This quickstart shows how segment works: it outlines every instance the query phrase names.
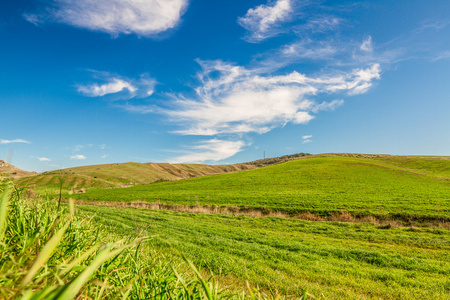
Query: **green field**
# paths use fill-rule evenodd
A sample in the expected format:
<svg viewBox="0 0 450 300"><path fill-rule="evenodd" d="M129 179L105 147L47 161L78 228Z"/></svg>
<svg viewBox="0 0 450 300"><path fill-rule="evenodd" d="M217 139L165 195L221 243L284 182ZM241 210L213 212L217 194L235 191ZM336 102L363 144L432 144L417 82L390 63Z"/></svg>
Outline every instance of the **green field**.
<svg viewBox="0 0 450 300"><path fill-rule="evenodd" d="M446 157L427 157L339 154L329 154L303 157L296 160L245 171L120 188L91 188L82 194L62 195L93 204L109 204L114 206L90 205L77 205L79 219L89 228L100 228L100 239L107 241L124 238L128 241L140 236L152 236L143 247L143 255L128 253L122 263L132 265L113 278L110 295L125 295L122 286L135 275L141 279L129 289L132 299L142 299L162 289L166 281L170 281L170 290L186 298L211 299L201 287L202 283L183 261L183 257L193 262L204 278L209 278L208 284L223 295L215 298L264 299L277 295L286 299L297 299L309 292L308 299L450 299L450 160ZM100 270L80 293L87 297L98 294L98 279L106 280L106 270L121 269L120 264L110 268ZM170 264L175 263L195 285L191 289L184 290ZM152 202L167 210L120 208L125 202ZM144 266L149 266L157 261L155 272L146 275L138 270ZM300 217L308 214L319 222L305 220ZM31 217L34 205L33 199L27 206ZM328 221L339 214L347 217L334 219L348 222ZM280 217L261 215L279 212ZM255 288L263 296L251 295ZM170 293L158 299L170 299ZM21 227L26 238L28 231ZM40 279L35 286L43 286ZM178 208L187 212L172 211ZM32 216L29 224L35 224ZM50 279L57 282L53 274Z"/></svg>
<svg viewBox="0 0 450 300"><path fill-rule="evenodd" d="M79 210L88 215L95 215L94 222L107 227L110 231L120 235L127 235L145 229L146 234L157 235L152 244L155 249L169 257L184 254L196 264L222 276L221 283L232 290L245 288L245 280L252 285L293 297L302 295L305 289L317 299L450 299L450 233L447 229L429 228L389 228L367 224L331 222L318 222L270 217L260 218L240 217L224 215L196 214L128 208L124 209L94 206L79 206Z"/></svg>
<svg viewBox="0 0 450 300"><path fill-rule="evenodd" d="M200 271L188 260L173 256L167 256L157 251L150 242L154 237L142 235L144 231L128 233L110 230L101 224L92 221L92 217L78 213L72 203L67 205L41 199L31 199L24 197L19 190L0 177L0 299L66 300L75 299L157 299L161 300L178 299L230 299L230 296L236 299L244 299L244 294L234 295L221 288L207 272L207 278L203 279Z"/></svg>
<svg viewBox="0 0 450 300"><path fill-rule="evenodd" d="M313 156L276 165L243 172L200 177L186 180L140 185L119 189L91 189L84 194L74 195L74 199L94 201L121 202L142 201L189 205L216 205L284 212L293 215L303 212L311 212L321 216L340 211L349 212L354 215L372 215L403 220L417 220L422 221L433 220L450 221L450 160L443 158L426 158L387 156L351 157L328 155L326 156Z"/></svg>

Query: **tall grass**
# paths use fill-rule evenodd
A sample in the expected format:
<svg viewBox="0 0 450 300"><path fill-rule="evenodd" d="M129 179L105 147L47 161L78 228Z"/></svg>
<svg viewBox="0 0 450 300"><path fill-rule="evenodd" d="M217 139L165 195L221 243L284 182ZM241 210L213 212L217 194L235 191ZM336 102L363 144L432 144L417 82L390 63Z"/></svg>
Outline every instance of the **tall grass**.
<svg viewBox="0 0 450 300"><path fill-rule="evenodd" d="M120 237L113 234L102 232L101 228L95 228L91 220L77 216L73 202L68 205L63 204L59 210L56 203L50 201L23 199L21 190L17 189L10 183L2 183L0 190L0 299L72 299L76 298L103 299L205 299L248 298L245 294L233 295L222 290L214 277L205 280L197 269L189 262L175 261L159 255L150 248L148 241L151 237L142 237L126 238L116 242L110 242Z"/></svg>

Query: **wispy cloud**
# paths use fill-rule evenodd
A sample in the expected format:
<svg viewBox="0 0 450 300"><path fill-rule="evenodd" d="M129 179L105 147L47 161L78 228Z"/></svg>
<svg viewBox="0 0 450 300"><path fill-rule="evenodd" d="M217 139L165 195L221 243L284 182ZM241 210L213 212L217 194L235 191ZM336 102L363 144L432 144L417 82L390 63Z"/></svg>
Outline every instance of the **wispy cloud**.
<svg viewBox="0 0 450 300"><path fill-rule="evenodd" d="M138 89L129 82L127 82L121 79L115 78L111 78L109 82L101 85L95 84L84 86L78 86L78 92L82 93L87 96L94 97L98 97L123 91L123 90L127 90L131 93L133 93Z"/></svg>
<svg viewBox="0 0 450 300"><path fill-rule="evenodd" d="M429 20L423 21L419 27L413 32L416 33L429 30L434 30L438 31L441 30L450 25L450 20L447 19L443 20Z"/></svg>
<svg viewBox="0 0 450 300"><path fill-rule="evenodd" d="M181 17L184 12L187 5L187 0L98 0L94 1L88 0L54 0L47 4L46 7L35 13L28 13L24 15L25 19L34 24L50 22L57 22L67 24L75 27L84 28L89 30L105 32L113 35L134 33L141 36L151 36L175 27L179 22Z"/></svg>
<svg viewBox="0 0 450 300"><path fill-rule="evenodd" d="M304 144L312 142L311 137L312 139L313 135L306 135L302 136L302 144Z"/></svg>
<svg viewBox="0 0 450 300"><path fill-rule="evenodd" d="M336 31L340 27L344 20L329 13L331 10L319 1L311 1L307 0L301 1L278 0L276 1L270 1L267 3L248 10L245 16L238 19L238 23L248 31L245 39L250 42L259 42L283 33L293 33L302 39L309 38L313 35L319 35L330 32Z"/></svg>
<svg viewBox="0 0 450 300"><path fill-rule="evenodd" d="M344 100L340 99L342 100L334 100L330 102L323 101L322 103L314 105L314 107L310 110L314 113L318 113L320 111L333 111L344 104Z"/></svg>
<svg viewBox="0 0 450 300"><path fill-rule="evenodd" d="M95 145L91 144L85 144L83 145L80 144L76 145L72 147L65 147L62 149L67 150L72 150L74 152L78 152L84 149L89 148L91 148Z"/></svg>
<svg viewBox="0 0 450 300"><path fill-rule="evenodd" d="M288 45L284 45L281 49L281 54L287 57L292 58L301 59L322 60L326 60L332 58L343 50L331 41L316 41L309 39L301 39L301 40Z"/></svg>
<svg viewBox="0 0 450 300"><path fill-rule="evenodd" d="M86 156L79 154L71 156L70 155L70 159L75 160L83 160L87 158Z"/></svg>
<svg viewBox="0 0 450 300"><path fill-rule="evenodd" d="M157 82L147 74L143 74L137 79L131 79L107 72L91 71L97 79L103 83L94 83L83 85L78 85L77 91L88 97L100 97L113 94L118 96L117 99L127 99L137 97L141 98L151 96L154 92L154 88Z"/></svg>
<svg viewBox="0 0 450 300"><path fill-rule="evenodd" d="M23 143L30 144L30 142L22 139L16 139L12 140L0 139L0 144L4 144L17 143Z"/></svg>
<svg viewBox="0 0 450 300"><path fill-rule="evenodd" d="M323 102L319 105L309 98L320 93L337 93L344 92L350 95L360 94L366 92L372 84L373 80L380 78L380 66L375 64L365 69L355 69L348 73L340 73L333 75L326 74L318 77L309 77L295 71L285 75L273 76L260 74L258 70L248 69L219 61L200 61L203 70L198 75L201 84L195 89L197 98L180 97L173 101L174 109L161 111L174 119L183 122L185 128L177 132L187 135L206 135L246 133L252 132L264 133L290 122L297 124L307 123L315 117L310 112L333 109L343 104L343 100L336 100L330 103Z"/></svg>
<svg viewBox="0 0 450 300"><path fill-rule="evenodd" d="M197 163L207 161L219 161L225 159L234 155L243 150L245 143L242 141L232 141L226 140L213 139L209 140L206 140L200 143L199 145L191 147L191 151L186 154L173 158L168 162L173 163Z"/></svg>
<svg viewBox="0 0 450 300"><path fill-rule="evenodd" d="M368 36L363 42L360 47L360 50L367 52L371 52L373 51L373 47L372 40L371 36Z"/></svg>
<svg viewBox="0 0 450 300"><path fill-rule="evenodd" d="M299 124L305 124L313 119L316 112L327 110L333 110L342 105L344 100L323 101L318 103L313 99L320 94L340 94L353 95L365 93L371 86L374 80L380 79L381 67L377 64L373 64L365 68L357 68L347 71L335 71L331 73L325 73L314 76L308 76L295 71L280 75L272 75L265 73L265 69L256 68L252 69L221 61L199 61L202 70L196 75L200 83L194 89L196 95L192 96L185 94L171 95L166 108L151 106L127 104L124 109L138 113L157 113L166 115L182 128L174 133L185 135L234 137L234 139L213 139L192 148L192 152L177 157L172 161L181 162L198 162L202 158L210 160L220 160L232 156L245 147L245 143L236 140L240 140L244 134L253 133L263 134L275 128L284 126L288 123Z"/></svg>
<svg viewBox="0 0 450 300"><path fill-rule="evenodd" d="M445 51L440 53L431 60L436 61L444 59L449 59L450 57L450 51Z"/></svg>
<svg viewBox="0 0 450 300"><path fill-rule="evenodd" d="M353 70L351 74L347 75L347 78L343 80L342 78L329 78L325 80L329 84L325 87L329 92L348 91L349 96L350 95L364 94L372 85L372 81L375 79L380 79L381 68L379 64L373 64L370 68L362 69L357 69Z"/></svg>
<svg viewBox="0 0 450 300"><path fill-rule="evenodd" d="M325 68L355 68L372 64L381 64L388 66L406 59L405 48L399 46L389 47L389 45L375 45L371 35L361 41L347 39L337 34L319 38L305 37L295 39L292 43L283 45L273 52L273 50L260 55L264 60L264 64L269 68L279 69L294 64L306 62L319 64L322 62L326 63Z"/></svg>
<svg viewBox="0 0 450 300"><path fill-rule="evenodd" d="M280 31L279 24L289 19L289 16L292 11L291 0L277 0L274 4L260 5L255 8L252 8L248 10L245 16L238 19L238 23L248 31L248 34L246 38L249 42L259 42L270 37L277 35Z"/></svg>
<svg viewBox="0 0 450 300"><path fill-rule="evenodd" d="M52 160L46 157L37 157L38 160L42 162L47 162Z"/></svg>
<svg viewBox="0 0 450 300"><path fill-rule="evenodd" d="M312 33L324 33L329 31L333 31L337 30L343 21L341 18L336 17L332 15L322 14L317 15L313 14L304 14L303 18L304 24L299 25L295 26L293 30L297 35L302 36L308 35Z"/></svg>
<svg viewBox="0 0 450 300"><path fill-rule="evenodd" d="M74 152L78 152L85 148L85 146L83 145L76 145L73 149Z"/></svg>

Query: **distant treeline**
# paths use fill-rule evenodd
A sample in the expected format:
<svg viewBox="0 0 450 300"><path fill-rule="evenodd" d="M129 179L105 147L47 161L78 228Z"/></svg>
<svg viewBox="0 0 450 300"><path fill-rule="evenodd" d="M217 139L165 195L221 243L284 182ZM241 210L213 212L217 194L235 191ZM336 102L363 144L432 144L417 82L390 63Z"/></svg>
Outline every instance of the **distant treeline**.
<svg viewBox="0 0 450 300"><path fill-rule="evenodd" d="M243 164L252 165L270 165L277 164L289 161L294 160L301 157L309 156L312 154L308 153L302 153L280 156L280 157L267 158L245 163Z"/></svg>

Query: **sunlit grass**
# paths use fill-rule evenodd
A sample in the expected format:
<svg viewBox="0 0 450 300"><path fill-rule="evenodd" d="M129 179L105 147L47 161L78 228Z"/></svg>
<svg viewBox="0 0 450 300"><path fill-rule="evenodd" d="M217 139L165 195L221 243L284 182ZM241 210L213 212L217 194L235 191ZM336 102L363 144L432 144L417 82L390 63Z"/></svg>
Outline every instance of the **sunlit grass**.
<svg viewBox="0 0 450 300"><path fill-rule="evenodd" d="M210 205L246 207L263 210L279 211L294 215L304 212L310 212L320 215L328 215L335 212L343 211L358 215L372 215L392 217L406 221L412 219L420 221L435 220L450 220L450 178L447 174L450 164L450 160L438 159L437 163L430 159L417 159L407 164L408 168L398 159L391 160L383 159L369 159L350 157L311 157L264 168L237 173L216 175L171 182L165 182L120 189L99 189L87 190L86 194L75 195L75 199L83 199L93 201L108 201L117 202L142 201L189 205ZM432 171L435 164L440 164L438 169Z"/></svg>
<svg viewBox="0 0 450 300"><path fill-rule="evenodd" d="M151 240L154 249L171 257L184 255L200 267L222 276L222 281L238 290L244 288L247 280L252 287L258 287L269 294L271 290L278 294L299 297L307 291L317 299L448 299L450 295L450 230L440 228L388 227L365 223L318 222L276 217L252 217L214 214L197 214L145 209L86 206L79 207L87 215L96 215L93 221L107 227L109 231L123 234L143 227L148 235L158 233L157 237Z"/></svg>
<svg viewBox="0 0 450 300"><path fill-rule="evenodd" d="M78 216L73 205L62 205L61 210L57 210L57 204L51 201L23 199L20 191L8 183L1 185L0 195L0 299L73 299L77 298L102 299L203 299L245 298L246 294L232 294L220 288L214 276L204 279L191 262L178 257L164 256L159 252L154 251L151 241L153 237L143 237L140 231L133 231L131 235L112 231L105 231L103 226L93 222L89 217Z"/></svg>

